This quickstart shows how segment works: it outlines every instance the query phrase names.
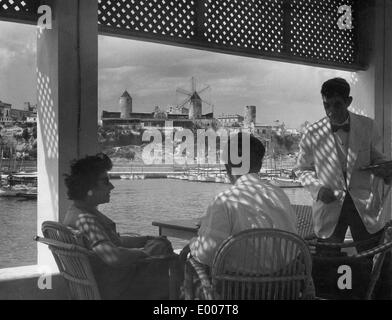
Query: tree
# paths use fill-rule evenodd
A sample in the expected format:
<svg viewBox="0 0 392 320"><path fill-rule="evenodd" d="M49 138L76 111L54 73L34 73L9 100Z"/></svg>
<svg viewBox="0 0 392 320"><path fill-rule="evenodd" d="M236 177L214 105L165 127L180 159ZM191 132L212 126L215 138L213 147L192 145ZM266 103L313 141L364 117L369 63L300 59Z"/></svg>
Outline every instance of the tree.
<svg viewBox="0 0 392 320"><path fill-rule="evenodd" d="M26 128L23 130L22 137L26 142L28 142L30 138L30 134L27 128Z"/></svg>
<svg viewBox="0 0 392 320"><path fill-rule="evenodd" d="M37 145L35 144L34 143L32 147L29 151L29 157L33 159L37 159Z"/></svg>
<svg viewBox="0 0 392 320"><path fill-rule="evenodd" d="M157 119L167 119L168 117L167 113L159 108L157 105L154 110L154 118Z"/></svg>
<svg viewBox="0 0 392 320"><path fill-rule="evenodd" d="M136 158L135 157L136 153L134 151L130 150L128 150L128 152L127 150L123 156L125 158L132 161Z"/></svg>
<svg viewBox="0 0 392 320"><path fill-rule="evenodd" d="M299 147L300 135L292 135L288 134L284 135L280 135L276 133L273 133L272 138L273 154L275 158L280 156L282 155L286 155L290 153L295 153L298 151Z"/></svg>

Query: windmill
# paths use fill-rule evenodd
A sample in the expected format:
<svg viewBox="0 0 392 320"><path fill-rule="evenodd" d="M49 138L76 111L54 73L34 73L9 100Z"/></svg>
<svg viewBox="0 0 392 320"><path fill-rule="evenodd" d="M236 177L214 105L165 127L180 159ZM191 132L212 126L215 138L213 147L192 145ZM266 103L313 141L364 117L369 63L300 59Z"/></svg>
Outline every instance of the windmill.
<svg viewBox="0 0 392 320"><path fill-rule="evenodd" d="M202 102L212 107L212 113L214 106L209 102L201 98L201 94L206 91L210 89L210 86L208 85L201 89L197 90L196 80L193 76L191 79L191 91L186 90L181 88L177 88L176 92L187 96L185 100L178 104L177 108L179 109L183 107L189 103L189 119L196 119L201 118L202 114Z"/></svg>

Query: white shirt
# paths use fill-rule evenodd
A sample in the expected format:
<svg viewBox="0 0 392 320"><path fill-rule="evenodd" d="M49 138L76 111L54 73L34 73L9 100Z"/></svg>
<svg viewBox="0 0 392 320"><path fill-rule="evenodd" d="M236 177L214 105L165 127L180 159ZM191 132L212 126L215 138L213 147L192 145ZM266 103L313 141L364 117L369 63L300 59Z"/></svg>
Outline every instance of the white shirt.
<svg viewBox="0 0 392 320"><path fill-rule="evenodd" d="M291 232L297 233L295 213L286 194L278 187L272 185L260 179L257 174L247 174L240 177L230 189L219 194L213 202L208 208L206 214L201 220L201 225L198 233L198 237L191 239L190 246L192 256L202 263L211 266L216 252L222 242L230 236L238 233L244 230L254 228L274 228Z"/></svg>
<svg viewBox="0 0 392 320"><path fill-rule="evenodd" d="M335 140L336 149L337 147L338 158L341 165L342 169L343 172L347 172L347 159L349 140L349 136L350 132L347 132L343 130L337 130L336 132L332 132ZM345 120L342 124L338 124L338 125L342 125L349 124L349 116L346 121Z"/></svg>

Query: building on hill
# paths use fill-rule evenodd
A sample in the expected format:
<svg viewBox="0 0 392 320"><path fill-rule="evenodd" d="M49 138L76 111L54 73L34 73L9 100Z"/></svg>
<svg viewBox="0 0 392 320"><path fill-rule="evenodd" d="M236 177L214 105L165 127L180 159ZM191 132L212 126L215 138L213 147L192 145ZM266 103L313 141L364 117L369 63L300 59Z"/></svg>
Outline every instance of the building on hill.
<svg viewBox="0 0 392 320"><path fill-rule="evenodd" d="M11 106L11 104L0 101L0 123L7 124L12 122L11 111L12 104Z"/></svg>
<svg viewBox="0 0 392 320"><path fill-rule="evenodd" d="M12 109L11 110L11 117L13 122L36 122L37 118L37 114L34 112L26 110Z"/></svg>
<svg viewBox="0 0 392 320"><path fill-rule="evenodd" d="M0 123L6 124L12 122L11 113L11 104L4 103L0 101Z"/></svg>
<svg viewBox="0 0 392 320"><path fill-rule="evenodd" d="M25 102L24 104L25 106L24 110L32 112L36 114L37 114L37 104L33 105L29 102Z"/></svg>
<svg viewBox="0 0 392 320"><path fill-rule="evenodd" d="M179 114L188 115L189 113L189 109L185 107L181 106L169 106L167 109L167 113L170 114Z"/></svg>
<svg viewBox="0 0 392 320"><path fill-rule="evenodd" d="M101 119L103 127L116 126L129 127L136 128L136 130L144 128L164 128L167 121L172 121L174 128L188 128L190 129L195 127L195 121L197 121L198 125L202 127L211 127L214 121L212 113L198 116L197 120L193 120L189 118L189 110L184 107L169 107L169 111L162 111L159 107L155 107L153 112L132 112L132 98L126 90L120 98L119 103L120 112L114 112L102 111Z"/></svg>
<svg viewBox="0 0 392 320"><path fill-rule="evenodd" d="M216 118L220 126L225 127L240 127L243 125L244 117L240 115L236 114L232 115L231 114L225 115L226 114L222 114Z"/></svg>
<svg viewBox="0 0 392 320"><path fill-rule="evenodd" d="M11 124L15 122L19 122L36 123L37 121L37 105L32 105L28 102L24 103L25 110L13 109L11 104L0 101L0 123L7 124Z"/></svg>
<svg viewBox="0 0 392 320"><path fill-rule="evenodd" d="M255 124L254 127L254 134L264 137L271 137L272 134L277 132L281 129L281 125L273 124Z"/></svg>

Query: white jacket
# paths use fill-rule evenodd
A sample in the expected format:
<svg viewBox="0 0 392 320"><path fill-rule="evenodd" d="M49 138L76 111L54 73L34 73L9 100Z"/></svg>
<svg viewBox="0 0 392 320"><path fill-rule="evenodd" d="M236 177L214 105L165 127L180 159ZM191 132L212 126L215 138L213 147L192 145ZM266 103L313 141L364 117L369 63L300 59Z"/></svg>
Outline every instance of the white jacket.
<svg viewBox="0 0 392 320"><path fill-rule="evenodd" d="M347 162L347 186L339 160L336 146L329 119L325 117L307 128L301 141L299 155L295 171L302 184L310 193L313 199L313 217L316 236L323 238L331 236L337 224L346 193L349 192L368 232L372 234L380 230L384 225L384 217L380 211L381 203L380 180L368 171L362 171L358 168L387 160L381 151L381 142L374 120L350 112L350 126ZM322 186L332 189L339 198L335 201L327 205L321 201L317 201L318 192Z"/></svg>

